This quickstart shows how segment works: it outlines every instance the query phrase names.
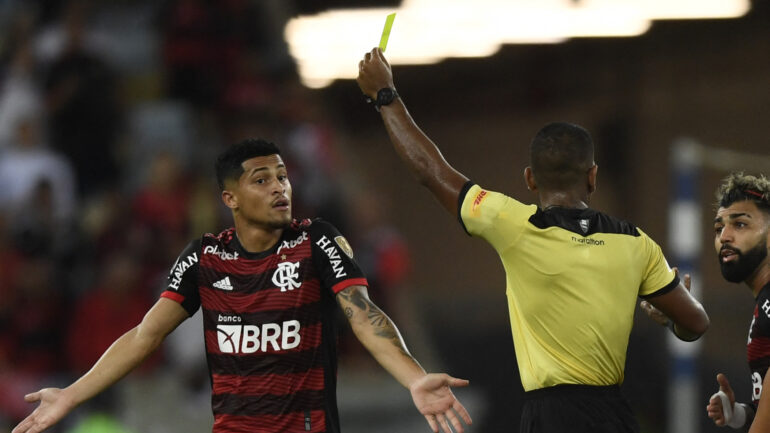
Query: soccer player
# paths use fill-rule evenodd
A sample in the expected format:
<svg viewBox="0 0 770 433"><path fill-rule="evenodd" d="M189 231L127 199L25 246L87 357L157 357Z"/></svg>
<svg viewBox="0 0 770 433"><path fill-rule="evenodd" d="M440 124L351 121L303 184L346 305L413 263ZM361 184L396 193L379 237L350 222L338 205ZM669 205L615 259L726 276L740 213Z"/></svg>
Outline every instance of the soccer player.
<svg viewBox="0 0 770 433"><path fill-rule="evenodd" d="M566 123L551 123L540 130L530 144L531 165L523 171L527 187L538 195L539 206L524 204L509 196L480 187L447 163L434 143L416 125L395 89L391 69L379 48L373 49L359 64L358 85L379 111L396 152L422 185L426 186L450 214L457 216L462 227L470 234L486 240L497 251L505 269L511 327L521 380L526 393L520 432L639 432L639 425L618 389L624 377L625 360L637 297L645 299L672 320L674 334L686 341L697 339L707 328L710 320L701 305L689 293L664 258L658 245L636 226L587 207L596 187L597 167L594 160L592 139L582 127Z"/></svg>
<svg viewBox="0 0 770 433"><path fill-rule="evenodd" d="M278 148L265 140L246 140L225 150L216 161L216 172L224 203L232 210L235 226L216 235L208 234L190 243L171 268L166 289L138 326L114 342L88 372L65 389L46 388L25 396L26 401L41 403L12 433L36 433L47 429L80 404L119 380L143 361L177 326L201 307L212 390L213 432L340 432L336 398L335 303L342 309L357 337L385 369L410 390L414 403L436 433L440 426L445 433L464 431L460 418L470 425L469 414L451 391L450 386L465 386L469 382L442 374L427 374L408 351L394 323L367 296L367 283L346 240L328 221L292 220L292 188Z"/></svg>
<svg viewBox="0 0 770 433"><path fill-rule="evenodd" d="M729 282L746 284L751 291L756 303L749 331L747 353L753 388L751 403L736 403L734 393L726 376L720 372L717 376L719 391L711 397L707 407L707 414L717 426L727 425L736 429L745 429L748 425L752 433L770 431L770 401L761 398L763 386L770 386L766 375L770 362L770 260L767 255L770 248L770 181L764 176L757 177L740 173L731 173L717 190L718 208L714 222L715 236L714 243L722 275Z"/></svg>

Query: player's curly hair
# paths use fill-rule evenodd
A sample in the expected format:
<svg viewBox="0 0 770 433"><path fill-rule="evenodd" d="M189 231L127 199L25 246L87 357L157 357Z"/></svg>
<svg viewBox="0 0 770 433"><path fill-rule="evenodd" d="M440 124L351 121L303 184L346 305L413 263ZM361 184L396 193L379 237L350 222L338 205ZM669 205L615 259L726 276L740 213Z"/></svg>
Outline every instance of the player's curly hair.
<svg viewBox="0 0 770 433"><path fill-rule="evenodd" d="M716 194L718 207L727 207L736 202L749 200L754 202L763 211L770 214L770 180L763 175L756 176L744 174L743 172L734 172L727 176L717 190Z"/></svg>

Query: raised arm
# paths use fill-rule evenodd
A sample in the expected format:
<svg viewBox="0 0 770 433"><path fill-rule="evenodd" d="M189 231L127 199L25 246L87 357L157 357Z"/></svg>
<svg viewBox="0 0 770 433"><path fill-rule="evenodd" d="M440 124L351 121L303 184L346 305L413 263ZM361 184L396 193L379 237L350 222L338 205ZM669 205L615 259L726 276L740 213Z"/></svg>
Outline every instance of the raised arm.
<svg viewBox="0 0 770 433"><path fill-rule="evenodd" d="M445 433L451 433L449 421L458 433L465 431L458 415L469 425L472 421L466 410L452 393L450 386L466 386L468 381L451 377L445 374L428 374L410 354L396 326L386 314L369 299L366 287L355 285L338 292L337 299L357 338L384 368L405 387L409 389L416 407L425 417L434 432L438 432L439 424Z"/></svg>
<svg viewBox="0 0 770 433"><path fill-rule="evenodd" d="M419 128L409 114L401 98L396 98L393 102L380 108L380 113L392 143L397 153L420 183L427 187L436 197L444 208L453 215L457 213L458 198L462 188L468 179L448 164L435 144ZM378 91L384 88L395 88L391 68L380 49L376 48L367 54L359 64L358 84L365 95L376 100Z"/></svg>
<svg viewBox="0 0 770 433"><path fill-rule="evenodd" d="M159 346L166 336L189 316L180 304L162 297L147 313L140 324L127 332L115 341L89 371L65 389L47 388L25 395L25 400L31 403L40 401L40 405L27 417L15 427L12 433L37 433L45 430L58 422L76 407L98 394L119 380L136 367Z"/></svg>

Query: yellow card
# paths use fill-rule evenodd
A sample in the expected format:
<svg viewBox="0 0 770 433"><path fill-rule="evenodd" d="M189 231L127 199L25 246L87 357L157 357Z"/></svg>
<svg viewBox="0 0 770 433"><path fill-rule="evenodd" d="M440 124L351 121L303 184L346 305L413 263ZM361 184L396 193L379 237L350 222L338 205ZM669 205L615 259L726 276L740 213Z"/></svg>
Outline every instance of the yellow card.
<svg viewBox="0 0 770 433"><path fill-rule="evenodd" d="M385 26L384 26L380 42L378 47L384 52L385 52L391 30L396 14L397 13L391 13L386 18Z"/></svg>

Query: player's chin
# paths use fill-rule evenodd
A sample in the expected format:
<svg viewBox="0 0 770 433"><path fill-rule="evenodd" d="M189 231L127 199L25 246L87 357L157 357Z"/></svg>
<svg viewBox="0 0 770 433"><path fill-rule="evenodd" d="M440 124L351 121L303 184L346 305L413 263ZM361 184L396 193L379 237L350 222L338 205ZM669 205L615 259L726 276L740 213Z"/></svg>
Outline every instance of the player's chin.
<svg viewBox="0 0 770 433"><path fill-rule="evenodd" d="M291 225L292 219L291 213L287 213L280 215L276 216L270 223L274 228L285 228Z"/></svg>

